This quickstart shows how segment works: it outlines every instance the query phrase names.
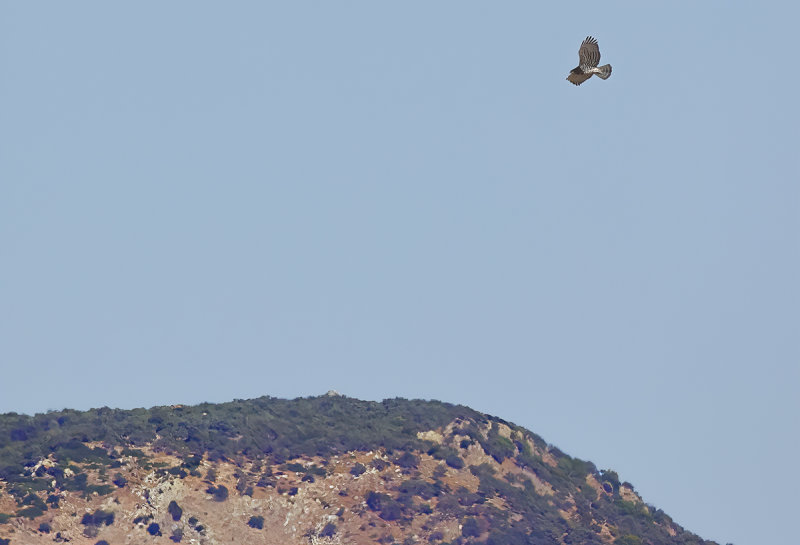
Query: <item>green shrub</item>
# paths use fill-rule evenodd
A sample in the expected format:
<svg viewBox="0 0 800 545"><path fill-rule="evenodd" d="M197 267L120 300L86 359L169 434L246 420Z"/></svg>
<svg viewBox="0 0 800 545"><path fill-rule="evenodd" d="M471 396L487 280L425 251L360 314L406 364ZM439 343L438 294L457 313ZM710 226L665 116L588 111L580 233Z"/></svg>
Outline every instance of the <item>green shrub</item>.
<svg viewBox="0 0 800 545"><path fill-rule="evenodd" d="M102 496L107 495L111 493L115 490L115 487L110 485L88 485L85 489L83 496L87 498L93 494L93 493L97 493L97 495Z"/></svg>
<svg viewBox="0 0 800 545"><path fill-rule="evenodd" d="M18 517L24 517L32 520L44 514L44 512L42 508L38 506L32 506L19 510L16 515Z"/></svg>
<svg viewBox="0 0 800 545"><path fill-rule="evenodd" d="M488 438L482 443L483 448L487 455L492 456L498 463L502 463L503 460L507 458L513 457L516 452L516 448L513 442L497 433L494 426L493 427L488 434Z"/></svg>
<svg viewBox="0 0 800 545"><path fill-rule="evenodd" d="M583 478L588 474L594 472L594 464L583 461L577 458L572 458L568 456L564 456L558 460L558 468L560 469L570 477L576 477Z"/></svg>
<svg viewBox="0 0 800 545"><path fill-rule="evenodd" d="M437 495L437 491L434 485L424 480L413 479L407 480L400 484L398 489L402 494L415 495L427 500L431 499L433 496Z"/></svg>

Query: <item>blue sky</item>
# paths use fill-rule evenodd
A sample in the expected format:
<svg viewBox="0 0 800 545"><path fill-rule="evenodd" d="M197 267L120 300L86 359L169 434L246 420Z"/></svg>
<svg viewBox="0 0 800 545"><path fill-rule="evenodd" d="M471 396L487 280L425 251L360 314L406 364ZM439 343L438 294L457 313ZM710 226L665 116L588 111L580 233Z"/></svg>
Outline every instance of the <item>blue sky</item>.
<svg viewBox="0 0 800 545"><path fill-rule="evenodd" d="M3 2L0 15L0 410L30 413L62 408L131 407L255 397L316 395L333 388L358 399L429 398L462 403L528 427L569 453L612 469L688 529L724 544L794 543L800 403L800 197L798 71L791 66L800 7L788 2L571 3L550 7L529 2L477 3L138 2L135 6L98 2ZM565 80L583 37L595 35L614 75L575 87Z"/></svg>

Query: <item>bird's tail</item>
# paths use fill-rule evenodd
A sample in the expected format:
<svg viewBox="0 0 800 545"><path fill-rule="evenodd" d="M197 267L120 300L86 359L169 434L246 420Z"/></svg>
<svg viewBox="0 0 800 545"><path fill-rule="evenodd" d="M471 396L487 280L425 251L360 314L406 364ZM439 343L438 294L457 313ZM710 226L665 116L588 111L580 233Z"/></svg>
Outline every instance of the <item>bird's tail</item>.
<svg viewBox="0 0 800 545"><path fill-rule="evenodd" d="M609 63L605 65L597 68L599 71L595 73L599 77L605 80L606 79L611 75L612 71L612 67Z"/></svg>

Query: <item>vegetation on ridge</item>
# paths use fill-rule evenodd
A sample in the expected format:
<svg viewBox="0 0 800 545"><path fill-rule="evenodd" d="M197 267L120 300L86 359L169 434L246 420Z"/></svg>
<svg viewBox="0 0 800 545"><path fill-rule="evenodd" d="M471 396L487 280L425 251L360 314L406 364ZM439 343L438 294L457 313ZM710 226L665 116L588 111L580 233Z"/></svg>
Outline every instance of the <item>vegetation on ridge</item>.
<svg viewBox="0 0 800 545"><path fill-rule="evenodd" d="M89 497L105 496L130 485L130 466L139 467L168 479L203 478L207 484L205 490L213 502L225 502L234 494L253 497L254 489L274 488L292 497L300 486L330 477L327 461L334 455L371 451L384 453L375 459L351 462L345 474L356 480L370 473L384 476L385 483L398 474L403 478L395 485L365 492L364 507L386 523L408 525L419 516L431 521L429 541L444 541L433 528L434 521L457 520L462 533L451 544L597 544L613 542L619 545L698 544L709 543L684 530L661 511L638 500L631 485L621 482L615 471L600 471L590 462L572 458L525 429L465 407L434 401L392 400L365 402L338 395L288 400L265 397L227 403L125 410L103 408L82 412L68 410L28 416L11 413L0 416L0 494L11 494L18 511L0 515L0 524L14 517L36 519L57 506L66 492ZM114 512L98 510L83 517L84 536L96 535L104 525L114 524ZM240 468L235 491L218 482L214 464L230 461ZM202 527L173 499L166 510L170 521L188 520L189 527L199 532ZM182 461L173 468L152 461L145 451L172 454ZM138 517L133 524L146 524L149 535L161 535L162 527L147 517ZM332 538L340 524L329 520L316 534ZM264 516L253 514L246 523L254 531L264 528ZM453 485L459 475L478 483L476 489ZM273 472L296 476L279 486ZM170 539L180 540L182 534L174 533ZM431 439L423 432L437 432ZM307 462L314 457L323 463Z"/></svg>
<svg viewBox="0 0 800 545"><path fill-rule="evenodd" d="M324 455L382 447L391 449L420 446L416 432L438 428L457 418L471 418L485 421L486 417L468 408L434 401L386 400L380 403L362 401L342 396L321 396L288 400L267 397L226 403L125 410L102 408L83 412L67 410L29 416L12 413L0 415L0 468L31 464L52 453L59 459L107 461L104 450L87 448L83 443L103 442L113 446L133 447L151 445L157 450L183 455L206 455L210 460L228 459L238 454L255 457L269 455L275 460L291 459L303 455Z"/></svg>

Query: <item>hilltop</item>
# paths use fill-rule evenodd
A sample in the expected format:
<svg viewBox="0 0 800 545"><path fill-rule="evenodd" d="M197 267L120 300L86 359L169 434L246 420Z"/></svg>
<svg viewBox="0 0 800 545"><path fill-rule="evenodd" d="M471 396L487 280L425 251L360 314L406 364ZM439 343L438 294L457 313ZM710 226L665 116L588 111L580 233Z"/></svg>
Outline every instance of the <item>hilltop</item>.
<svg viewBox="0 0 800 545"><path fill-rule="evenodd" d="M0 415L0 545L63 543L100 545L177 543L350 544L413 544L654 545L667 544L716 545L683 529L664 512L647 503L612 470L599 470L590 462L568 456L529 430L463 406L433 401L394 399L369 403L335 394L290 400L265 397L219 404L179 405L127 410L105 408L82 411L67 410L29 416L12 413Z"/></svg>

